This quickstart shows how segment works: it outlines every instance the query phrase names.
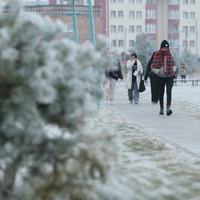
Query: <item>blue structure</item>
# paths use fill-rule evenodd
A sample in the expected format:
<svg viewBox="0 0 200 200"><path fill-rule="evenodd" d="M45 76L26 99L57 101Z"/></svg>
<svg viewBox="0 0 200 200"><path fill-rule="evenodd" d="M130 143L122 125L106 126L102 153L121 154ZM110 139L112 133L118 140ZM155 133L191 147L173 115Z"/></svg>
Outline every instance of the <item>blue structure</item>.
<svg viewBox="0 0 200 200"><path fill-rule="evenodd" d="M95 43L95 39L94 28L93 13L92 7L91 0L88 0L89 8L89 12L90 24L90 28L91 38L93 45Z"/></svg>
<svg viewBox="0 0 200 200"><path fill-rule="evenodd" d="M74 27L74 31L73 29L74 35L74 41L78 46L79 42L78 33L77 24L76 15L80 15L83 13L79 12L76 12L75 9L75 0L71 0L72 2L73 12L68 12L64 14L68 15L72 15L73 19L73 24L72 24ZM95 43L95 38L94 27L93 12L91 0L88 0L89 12L90 26L90 30L91 40L94 45ZM97 104L97 106L100 110L100 103L99 99L96 100ZM98 76L98 71L95 67L94 70L94 74ZM97 87L98 88L99 88L98 84Z"/></svg>
<svg viewBox="0 0 200 200"><path fill-rule="evenodd" d="M64 33L68 34L68 39L70 39L70 33L71 33L75 32L73 30L69 30L69 27L74 25L72 24L66 24L68 28L68 31L64 31Z"/></svg>
<svg viewBox="0 0 200 200"><path fill-rule="evenodd" d="M77 26L77 22L76 15L80 15L83 13L79 12L76 12L75 9L75 1L77 0L71 0L72 2L72 7L73 11L71 12L64 13L67 15L71 15L73 19L73 24L74 28L73 33L74 31L74 41L77 45L79 44L78 31ZM95 42L94 26L93 15L93 11L92 7L91 0L88 0L89 11L90 27L91 40L94 45ZM68 1L70 0L66 0L64 1Z"/></svg>

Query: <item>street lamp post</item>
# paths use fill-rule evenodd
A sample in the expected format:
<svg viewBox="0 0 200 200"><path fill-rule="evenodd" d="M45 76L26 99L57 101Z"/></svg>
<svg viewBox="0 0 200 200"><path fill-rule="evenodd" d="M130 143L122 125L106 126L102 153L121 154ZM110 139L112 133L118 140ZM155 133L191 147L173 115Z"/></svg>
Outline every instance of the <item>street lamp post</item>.
<svg viewBox="0 0 200 200"><path fill-rule="evenodd" d="M125 26L125 28L124 41L124 60L126 60L126 30L127 30Z"/></svg>
<svg viewBox="0 0 200 200"><path fill-rule="evenodd" d="M198 56L198 30L197 19L195 19L196 35L196 59Z"/></svg>

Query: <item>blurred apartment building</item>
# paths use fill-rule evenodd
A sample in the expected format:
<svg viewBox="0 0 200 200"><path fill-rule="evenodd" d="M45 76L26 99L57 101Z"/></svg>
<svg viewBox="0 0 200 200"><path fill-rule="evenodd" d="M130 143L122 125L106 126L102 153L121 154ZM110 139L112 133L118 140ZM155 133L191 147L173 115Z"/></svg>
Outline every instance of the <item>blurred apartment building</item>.
<svg viewBox="0 0 200 200"><path fill-rule="evenodd" d="M61 33L61 36L67 38L71 40L75 40L74 33L74 26L72 13L73 13L72 1L68 1L44 0L24 0L25 4L24 10L26 11L40 14L42 16L48 16L53 20L60 20L65 23L64 24L64 29L65 29L64 33ZM90 43L92 40L90 25L89 11L89 7L87 3L83 1L74 0L76 1L75 10L76 13L80 13L76 16L77 27L78 43L81 44L86 43ZM96 36L101 33L102 29L101 10L101 6L93 6L93 14L94 24L95 36ZM10 11L10 9L9 4L10 0L0 0L0 2L5 2L4 15L8 15Z"/></svg>
<svg viewBox="0 0 200 200"><path fill-rule="evenodd" d="M187 49L191 51L194 55L199 55L200 53L198 49L200 45L200 40L199 36L200 32L200 11L199 13L200 1L198 0L96 0L96 5L102 5L104 9L108 10L103 12L108 16L104 17L105 22L103 33L109 37L112 46L122 52L132 48L135 44L136 35L140 33L146 33L155 40L158 48L160 47L160 44L163 39L167 39L170 43L172 48L174 48L181 52Z"/></svg>
<svg viewBox="0 0 200 200"><path fill-rule="evenodd" d="M70 5L72 4L72 0L24 0L27 5ZM75 0L75 4L78 5L87 5L88 0ZM91 3L92 1L94 6L94 0L91 0Z"/></svg>
<svg viewBox="0 0 200 200"><path fill-rule="evenodd" d="M140 33L146 33L156 41L158 49L163 39L167 39L170 43L171 47L176 49L181 52L187 49L191 51L194 55L200 56L200 50L198 49L200 45L200 14L199 10L200 4L200 0L91 0L94 6L101 6L102 33L110 39L110 45L118 50L118 52L127 52L127 50L133 48L135 44L136 35ZM56 4L68 4L72 1L58 0L49 0L49 2ZM87 5L88 0L75 0L76 4Z"/></svg>
<svg viewBox="0 0 200 200"><path fill-rule="evenodd" d="M198 55L200 54L198 48L200 45L200 40L199 36L200 32L200 14L199 10L200 4L200 0L91 0L94 5L99 5L102 9L101 13L102 27L101 33L107 36L110 40L110 45L115 48L120 52L127 52L127 50L133 48L135 44L136 35L140 33L146 33L156 41L158 49L162 39L167 39L170 43L172 48L179 50L181 52L186 49L190 50L193 54ZM49 0L49 4L67 4L72 1L58 0ZM77 4L87 5L87 0L75 0L76 5Z"/></svg>
<svg viewBox="0 0 200 200"><path fill-rule="evenodd" d="M151 38L155 40L158 48L159 48L160 44L163 39L167 39L170 43L171 47L176 49L181 52L187 49L196 55L200 55L200 50L197 49L200 45L200 14L199 10L200 4L200 0L90 0L95 9L93 9L94 13L98 8L98 18L96 12L94 19L96 36L99 32L105 35L110 39L110 46L117 49L119 53L122 52L128 52L128 50L134 47L137 34L144 33L148 34ZM73 0L25 0L27 6L34 5L71 5ZM79 27L78 26L79 31L83 33L81 37L89 38L88 34L84 37L84 30L89 28L89 26L80 26L81 18L86 17L84 16L77 16ZM88 0L74 0L76 6L78 11L83 6L88 6ZM64 20L67 24L69 20ZM95 22L96 19L99 22Z"/></svg>

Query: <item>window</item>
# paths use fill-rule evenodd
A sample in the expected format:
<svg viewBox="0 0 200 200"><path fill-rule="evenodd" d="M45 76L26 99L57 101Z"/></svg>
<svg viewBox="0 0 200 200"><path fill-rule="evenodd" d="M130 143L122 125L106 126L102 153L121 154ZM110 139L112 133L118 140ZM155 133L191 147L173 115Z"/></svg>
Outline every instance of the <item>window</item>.
<svg viewBox="0 0 200 200"><path fill-rule="evenodd" d="M116 18L116 11L111 11L111 18Z"/></svg>
<svg viewBox="0 0 200 200"><path fill-rule="evenodd" d="M179 19L179 11L177 10L169 10L169 19Z"/></svg>
<svg viewBox="0 0 200 200"><path fill-rule="evenodd" d="M137 26L136 28L136 32L139 33L143 32L142 31L142 30L141 26Z"/></svg>
<svg viewBox="0 0 200 200"><path fill-rule="evenodd" d="M195 28L196 27L192 26L190 28L190 33L195 33Z"/></svg>
<svg viewBox="0 0 200 200"><path fill-rule="evenodd" d="M134 0L129 0L129 3L134 3Z"/></svg>
<svg viewBox="0 0 200 200"><path fill-rule="evenodd" d="M169 33L174 34L174 33L178 33L179 32L178 27L179 26L175 24L171 24L170 26L169 24Z"/></svg>
<svg viewBox="0 0 200 200"><path fill-rule="evenodd" d="M111 28L111 33L116 33L116 26L112 25Z"/></svg>
<svg viewBox="0 0 200 200"><path fill-rule="evenodd" d="M39 4L42 5L48 5L49 4L49 0L42 0L44 1L40 1Z"/></svg>
<svg viewBox="0 0 200 200"><path fill-rule="evenodd" d="M188 13L187 12L183 12L183 17L184 19L188 19Z"/></svg>
<svg viewBox="0 0 200 200"><path fill-rule="evenodd" d="M134 40L130 40L129 43L129 47L134 47Z"/></svg>
<svg viewBox="0 0 200 200"><path fill-rule="evenodd" d="M142 19L142 15L141 11L137 11L136 14L136 18L140 19L141 17Z"/></svg>
<svg viewBox="0 0 200 200"><path fill-rule="evenodd" d="M116 47L116 40L112 40L111 42L111 46L114 47Z"/></svg>
<svg viewBox="0 0 200 200"><path fill-rule="evenodd" d="M156 33L156 28L155 24L146 24L146 33L151 33L152 34Z"/></svg>
<svg viewBox="0 0 200 200"><path fill-rule="evenodd" d="M38 1L34 0L31 1L31 0L27 1L25 1L27 5L31 6L42 5L49 5L49 0L42 0ZM9 2L5 0L4 0L4 2ZM81 2L80 1L80 3L81 3Z"/></svg>
<svg viewBox="0 0 200 200"><path fill-rule="evenodd" d="M121 47L123 47L123 40L119 40L118 42L118 46Z"/></svg>
<svg viewBox="0 0 200 200"><path fill-rule="evenodd" d="M134 33L134 26L129 26L129 33Z"/></svg>
<svg viewBox="0 0 200 200"><path fill-rule="evenodd" d="M190 47L195 47L195 42L194 41L190 41Z"/></svg>
<svg viewBox="0 0 200 200"><path fill-rule="evenodd" d="M146 4L153 4L153 0L146 0Z"/></svg>
<svg viewBox="0 0 200 200"><path fill-rule="evenodd" d="M123 0L118 0L118 3L123 3Z"/></svg>
<svg viewBox="0 0 200 200"><path fill-rule="evenodd" d="M188 0L183 0L183 4L188 4Z"/></svg>
<svg viewBox="0 0 200 200"><path fill-rule="evenodd" d="M175 47L179 46L179 39L171 38L169 41L171 47Z"/></svg>
<svg viewBox="0 0 200 200"><path fill-rule="evenodd" d="M123 11L118 11L118 18L123 18Z"/></svg>
<svg viewBox="0 0 200 200"><path fill-rule="evenodd" d="M121 25L119 26L118 27L118 32L121 33L123 32L123 26Z"/></svg>
<svg viewBox="0 0 200 200"><path fill-rule="evenodd" d="M195 4L195 0L190 0L190 4L194 5Z"/></svg>
<svg viewBox="0 0 200 200"><path fill-rule="evenodd" d="M156 17L156 10L152 9L147 9L146 12L146 19L155 19Z"/></svg>
<svg viewBox="0 0 200 200"><path fill-rule="evenodd" d="M187 26L183 26L183 31L186 35L188 32L188 27Z"/></svg>
<svg viewBox="0 0 200 200"><path fill-rule="evenodd" d="M178 3L179 0L169 0L169 4L174 5L178 5L179 1Z"/></svg>
<svg viewBox="0 0 200 200"><path fill-rule="evenodd" d="M195 13L194 12L190 12L190 19L195 19Z"/></svg>
<svg viewBox="0 0 200 200"><path fill-rule="evenodd" d="M111 3L116 3L116 0L111 0Z"/></svg>
<svg viewBox="0 0 200 200"><path fill-rule="evenodd" d="M142 0L136 0L137 5L138 4L141 4L142 2Z"/></svg>
<svg viewBox="0 0 200 200"><path fill-rule="evenodd" d="M134 18L134 11L129 11L129 18Z"/></svg>
<svg viewBox="0 0 200 200"><path fill-rule="evenodd" d="M187 41L183 41L183 46L186 47L188 46Z"/></svg>

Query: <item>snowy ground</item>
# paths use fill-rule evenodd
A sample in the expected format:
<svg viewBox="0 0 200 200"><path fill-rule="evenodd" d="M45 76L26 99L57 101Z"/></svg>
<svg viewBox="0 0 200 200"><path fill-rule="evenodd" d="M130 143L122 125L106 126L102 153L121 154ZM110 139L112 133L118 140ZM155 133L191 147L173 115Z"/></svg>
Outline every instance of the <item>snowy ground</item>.
<svg viewBox="0 0 200 200"><path fill-rule="evenodd" d="M111 131L121 140L120 144L119 153L123 155L123 158L119 167L122 173L129 174L130 184L135 195L135 200L200 200L200 157L168 140L155 134L154 132L150 132L136 123L132 122L115 111L114 107L110 109L112 105L104 105L102 101L102 105L99 116L95 120L95 124L98 126L109 126ZM173 86L173 107L189 113L193 113L195 115L200 116L200 86L195 87L188 83L184 84L180 83L179 86ZM150 89L147 85L147 90L143 93L142 93L140 102L150 102ZM122 84L116 88L116 93L124 92L123 84ZM118 102L116 98L116 105Z"/></svg>

